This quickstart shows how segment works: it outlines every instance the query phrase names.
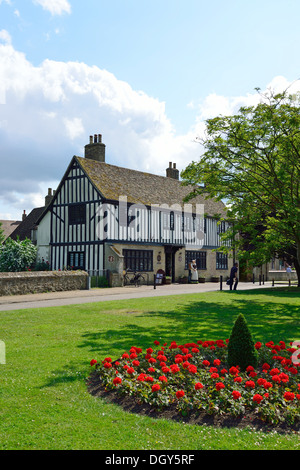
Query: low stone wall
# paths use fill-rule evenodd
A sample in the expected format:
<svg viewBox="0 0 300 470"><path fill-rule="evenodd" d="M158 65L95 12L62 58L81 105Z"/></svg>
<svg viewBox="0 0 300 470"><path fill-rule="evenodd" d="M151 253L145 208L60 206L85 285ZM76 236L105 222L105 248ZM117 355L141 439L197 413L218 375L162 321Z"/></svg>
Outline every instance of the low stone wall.
<svg viewBox="0 0 300 470"><path fill-rule="evenodd" d="M272 271L270 270L268 274L268 280L271 281L274 279L274 281L286 281L288 282L289 277L287 272L285 270L279 271ZM293 281L297 280L297 275L296 271L292 271L290 274L290 278L292 282Z"/></svg>
<svg viewBox="0 0 300 470"><path fill-rule="evenodd" d="M28 272L6 273L0 273L0 296L13 295L19 295L33 293L58 292L63 291L82 290L87 289L88 281L87 283L88 274L83 271L43 271L39 272Z"/></svg>

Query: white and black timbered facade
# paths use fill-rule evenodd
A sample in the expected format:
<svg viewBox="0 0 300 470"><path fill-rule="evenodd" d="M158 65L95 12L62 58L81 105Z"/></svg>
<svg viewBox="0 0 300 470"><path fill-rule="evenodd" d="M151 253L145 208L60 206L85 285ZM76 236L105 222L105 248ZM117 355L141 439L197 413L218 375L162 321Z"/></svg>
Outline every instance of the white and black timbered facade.
<svg viewBox="0 0 300 470"><path fill-rule="evenodd" d="M222 203L197 197L193 204L184 204L183 199L190 189L182 186L178 177L178 169L170 164L165 177L119 167L105 163L105 148L100 135L90 139L90 144L85 147L85 158L74 156L66 172L59 185L52 200L38 222L38 256L49 261L52 270L58 270L67 268L98 272L109 270L121 274L125 268L153 275L160 269L175 280L187 273L189 260L197 259L198 268L206 278L219 273L227 274L230 267L228 257L215 251L221 244L220 235L227 227L225 222L220 223L214 214L222 214L224 207Z"/></svg>

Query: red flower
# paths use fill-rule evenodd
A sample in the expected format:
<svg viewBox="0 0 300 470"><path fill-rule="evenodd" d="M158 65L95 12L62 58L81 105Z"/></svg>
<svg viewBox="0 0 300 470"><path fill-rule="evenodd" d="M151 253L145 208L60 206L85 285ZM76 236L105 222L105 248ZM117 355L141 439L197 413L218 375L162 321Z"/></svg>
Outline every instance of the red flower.
<svg viewBox="0 0 300 470"><path fill-rule="evenodd" d="M253 397L253 401L257 403L258 405L263 399L263 397L259 394L255 394Z"/></svg>
<svg viewBox="0 0 300 470"><path fill-rule="evenodd" d="M195 390L199 390L203 388L203 384L199 382L195 384Z"/></svg>
<svg viewBox="0 0 300 470"><path fill-rule="evenodd" d="M155 340L154 343L157 347L160 343L158 342L160 341Z"/></svg>
<svg viewBox="0 0 300 470"><path fill-rule="evenodd" d="M291 392L285 392L284 395L284 399L287 401L293 401L295 397L295 394Z"/></svg>
<svg viewBox="0 0 300 470"><path fill-rule="evenodd" d="M120 377L116 377L115 379L114 377L113 384L117 386L117 385L122 383L122 379Z"/></svg>
<svg viewBox="0 0 300 470"><path fill-rule="evenodd" d="M137 360L133 360L132 365L136 367L138 367L140 364L141 363Z"/></svg>
<svg viewBox="0 0 300 470"><path fill-rule="evenodd" d="M166 382L166 384L168 380L167 377L163 376L160 376L159 379L161 382Z"/></svg>
<svg viewBox="0 0 300 470"><path fill-rule="evenodd" d="M160 390L160 385L158 384L154 384L152 387L152 392L156 392Z"/></svg>
<svg viewBox="0 0 300 470"><path fill-rule="evenodd" d="M222 363L221 362L219 359L215 359L213 363L214 363L215 366L218 366Z"/></svg>
<svg viewBox="0 0 300 470"><path fill-rule="evenodd" d="M229 373L232 375L236 375L240 372L239 371L237 367L232 367L229 369Z"/></svg>
<svg viewBox="0 0 300 470"><path fill-rule="evenodd" d="M258 350L259 349L261 348L262 344L261 342L257 342L254 347Z"/></svg>
<svg viewBox="0 0 300 470"><path fill-rule="evenodd" d="M170 366L171 371L173 374L179 372L180 372L180 368L175 364Z"/></svg>
<svg viewBox="0 0 300 470"><path fill-rule="evenodd" d="M241 393L239 391L235 391L235 389L232 393L232 396L234 400L239 399L241 397Z"/></svg>
<svg viewBox="0 0 300 470"><path fill-rule="evenodd" d="M212 380L213 379L219 378L219 374L215 373L212 373L211 376Z"/></svg>
<svg viewBox="0 0 300 470"><path fill-rule="evenodd" d="M122 359L128 359L129 357L128 353L124 353L122 356Z"/></svg>
<svg viewBox="0 0 300 470"><path fill-rule="evenodd" d="M96 364L97 362L97 360L93 359L90 361L90 365L92 366Z"/></svg>
<svg viewBox="0 0 300 470"><path fill-rule="evenodd" d="M186 393L182 390L178 390L176 393L176 396L178 399L183 397L185 394Z"/></svg>
<svg viewBox="0 0 300 470"><path fill-rule="evenodd" d="M242 382L242 378L240 376L236 376L238 377L235 377L234 382L241 383Z"/></svg>
<svg viewBox="0 0 300 470"><path fill-rule="evenodd" d="M188 367L188 371L193 374L196 374L197 372L197 367L195 365L191 365Z"/></svg>
<svg viewBox="0 0 300 470"><path fill-rule="evenodd" d="M218 390L218 391L225 388L225 385L221 382L217 382L215 386L216 390Z"/></svg>
<svg viewBox="0 0 300 470"><path fill-rule="evenodd" d="M202 365L206 366L210 366L210 362L207 360L203 360Z"/></svg>
<svg viewBox="0 0 300 470"><path fill-rule="evenodd" d="M134 368L130 367L127 369L127 373L131 375L135 372Z"/></svg>
<svg viewBox="0 0 300 470"><path fill-rule="evenodd" d="M105 362L104 365L105 368L107 369L112 367L112 364L109 362Z"/></svg>
<svg viewBox="0 0 300 470"><path fill-rule="evenodd" d="M245 384L245 386L251 388L255 388L255 382L253 381L246 381Z"/></svg>

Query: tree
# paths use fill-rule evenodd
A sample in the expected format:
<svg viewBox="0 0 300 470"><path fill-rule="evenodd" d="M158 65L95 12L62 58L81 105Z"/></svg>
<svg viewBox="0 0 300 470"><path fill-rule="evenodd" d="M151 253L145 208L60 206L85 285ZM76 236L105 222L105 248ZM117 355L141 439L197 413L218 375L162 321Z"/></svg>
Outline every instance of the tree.
<svg viewBox="0 0 300 470"><path fill-rule="evenodd" d="M228 344L228 357L227 359L229 367L236 366L240 366L241 370L245 371L248 366L252 366L255 368L257 367L258 359L258 355L251 334L244 316L241 314L239 314L232 329Z"/></svg>
<svg viewBox="0 0 300 470"><path fill-rule="evenodd" d="M4 244L0 246L0 272L14 272L23 271L30 267L34 263L36 259L37 250L36 246L32 244L31 240L26 239L22 241L18 240L13 240L9 237Z"/></svg>
<svg viewBox="0 0 300 470"><path fill-rule="evenodd" d="M208 197L213 197L226 202L228 220L232 222L231 227L223 237L224 241L231 239L234 248L238 249L240 259L253 266L269 261L272 256L280 253L293 261L298 275L298 283L300 287L300 107L299 95L290 95L286 92L274 95L271 91L262 96L258 106L242 107L235 116L222 116L206 121L206 137L200 141L204 147L204 152L199 162L193 162L182 172L183 184L192 184L195 189L188 197L191 198L198 194L207 193ZM222 249L226 251L225 242Z"/></svg>

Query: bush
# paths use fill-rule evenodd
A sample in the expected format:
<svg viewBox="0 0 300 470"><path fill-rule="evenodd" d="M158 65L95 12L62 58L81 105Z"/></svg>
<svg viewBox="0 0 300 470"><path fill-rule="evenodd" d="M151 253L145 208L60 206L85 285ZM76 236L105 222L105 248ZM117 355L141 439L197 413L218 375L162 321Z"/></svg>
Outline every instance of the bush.
<svg viewBox="0 0 300 470"><path fill-rule="evenodd" d="M16 241L8 238L4 244L0 246L0 272L15 272L24 271L28 269L35 262L37 253L37 249L28 238L22 241L18 240Z"/></svg>
<svg viewBox="0 0 300 470"><path fill-rule="evenodd" d="M237 318L234 325L229 339L228 348L228 366L239 366L241 370L245 370L250 365L257 368L257 354L251 334L249 330L244 316L241 313Z"/></svg>

